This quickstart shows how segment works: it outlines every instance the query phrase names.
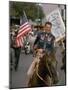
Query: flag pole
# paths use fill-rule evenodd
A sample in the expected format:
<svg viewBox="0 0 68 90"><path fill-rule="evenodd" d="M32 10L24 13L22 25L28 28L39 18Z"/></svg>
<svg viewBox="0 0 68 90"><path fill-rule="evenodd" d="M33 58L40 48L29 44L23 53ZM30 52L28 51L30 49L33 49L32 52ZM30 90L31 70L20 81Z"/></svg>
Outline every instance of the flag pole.
<svg viewBox="0 0 68 90"><path fill-rule="evenodd" d="M23 9L23 14L27 20L28 21L25 11Z"/></svg>

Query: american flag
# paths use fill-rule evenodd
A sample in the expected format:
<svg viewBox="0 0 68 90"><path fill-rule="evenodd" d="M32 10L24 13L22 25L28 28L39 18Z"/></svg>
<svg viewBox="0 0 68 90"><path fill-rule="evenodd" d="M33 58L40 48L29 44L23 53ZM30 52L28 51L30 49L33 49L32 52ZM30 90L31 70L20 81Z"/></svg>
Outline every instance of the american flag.
<svg viewBox="0 0 68 90"><path fill-rule="evenodd" d="M22 19L22 23L19 29L18 34L16 39L17 45L18 46L23 46L23 40L24 34L27 34L30 30L31 32L31 25L30 25L26 16L25 11Z"/></svg>

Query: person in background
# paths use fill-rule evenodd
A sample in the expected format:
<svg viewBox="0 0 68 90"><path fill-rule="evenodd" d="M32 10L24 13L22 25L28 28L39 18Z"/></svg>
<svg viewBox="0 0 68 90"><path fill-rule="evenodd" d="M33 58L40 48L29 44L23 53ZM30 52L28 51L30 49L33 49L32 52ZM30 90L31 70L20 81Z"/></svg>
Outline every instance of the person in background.
<svg viewBox="0 0 68 90"><path fill-rule="evenodd" d="M62 53L63 57L62 59L62 63L61 70L65 70L64 71L66 75L66 39L63 40L64 48L64 49Z"/></svg>
<svg viewBox="0 0 68 90"><path fill-rule="evenodd" d="M18 69L19 61L21 50L21 46L17 46L16 42L16 38L18 33L18 30L15 30L13 37L12 44L13 50L14 48L15 59L15 63L14 68L16 72Z"/></svg>
<svg viewBox="0 0 68 90"><path fill-rule="evenodd" d="M33 53L33 46L35 39L34 32L29 32L28 37L28 41L30 44L31 53Z"/></svg>

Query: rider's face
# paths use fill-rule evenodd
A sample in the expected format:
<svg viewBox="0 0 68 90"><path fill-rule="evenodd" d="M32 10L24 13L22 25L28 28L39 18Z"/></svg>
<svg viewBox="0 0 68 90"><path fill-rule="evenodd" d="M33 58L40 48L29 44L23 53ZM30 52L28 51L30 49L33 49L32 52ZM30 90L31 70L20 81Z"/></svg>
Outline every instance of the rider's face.
<svg viewBox="0 0 68 90"><path fill-rule="evenodd" d="M52 26L48 24L46 24L44 28L47 33L51 32L51 28Z"/></svg>

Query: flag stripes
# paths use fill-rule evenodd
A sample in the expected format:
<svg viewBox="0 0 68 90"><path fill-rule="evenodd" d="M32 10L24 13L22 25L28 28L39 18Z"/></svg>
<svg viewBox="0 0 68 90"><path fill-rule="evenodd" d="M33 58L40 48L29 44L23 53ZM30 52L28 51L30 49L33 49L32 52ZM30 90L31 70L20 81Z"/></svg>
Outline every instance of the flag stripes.
<svg viewBox="0 0 68 90"><path fill-rule="evenodd" d="M17 37L17 46L23 46L23 38L25 34L27 34L30 30L31 32L31 26L28 21L25 13L24 14L22 20L22 24L19 29Z"/></svg>

